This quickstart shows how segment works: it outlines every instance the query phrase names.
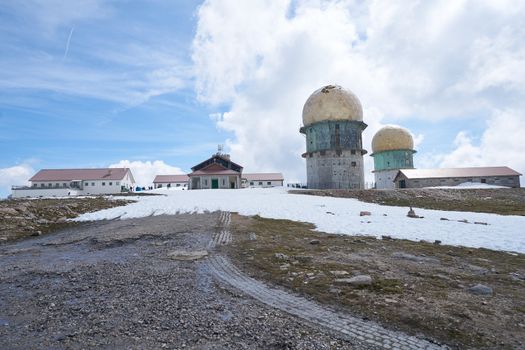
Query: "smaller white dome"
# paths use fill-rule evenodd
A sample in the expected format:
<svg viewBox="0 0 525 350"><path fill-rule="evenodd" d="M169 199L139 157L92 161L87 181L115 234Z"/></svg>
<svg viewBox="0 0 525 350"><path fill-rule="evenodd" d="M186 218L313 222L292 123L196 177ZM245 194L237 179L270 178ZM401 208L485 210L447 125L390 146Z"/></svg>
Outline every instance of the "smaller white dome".
<svg viewBox="0 0 525 350"><path fill-rule="evenodd" d="M373 153L376 153L391 150L413 150L414 146L412 135L410 133L407 129L397 126L385 126L378 131L374 136L372 140L372 147Z"/></svg>
<svg viewBox="0 0 525 350"><path fill-rule="evenodd" d="M361 104L357 96L350 91L343 88L337 85L327 85L313 92L304 104L302 117L304 126L327 120L346 120L363 121L363 112Z"/></svg>

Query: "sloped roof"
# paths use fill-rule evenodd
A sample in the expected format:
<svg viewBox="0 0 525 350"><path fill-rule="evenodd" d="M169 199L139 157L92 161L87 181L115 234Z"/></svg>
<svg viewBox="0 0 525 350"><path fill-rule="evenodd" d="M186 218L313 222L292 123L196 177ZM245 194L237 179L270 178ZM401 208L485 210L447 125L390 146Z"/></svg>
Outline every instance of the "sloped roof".
<svg viewBox="0 0 525 350"><path fill-rule="evenodd" d="M248 181L284 181L284 177L283 177L282 173L243 173L242 177L246 179Z"/></svg>
<svg viewBox="0 0 525 350"><path fill-rule="evenodd" d="M225 168L234 169L238 169L238 172L242 172L243 167L236 163L232 162L229 156L220 154L214 154L213 156L191 168L192 171L195 171L202 170L207 167L211 164L220 164L222 163Z"/></svg>
<svg viewBox="0 0 525 350"><path fill-rule="evenodd" d="M95 168L93 169L42 169L29 179L29 181L61 181L84 180L119 180L123 179L129 170L133 179L133 177L129 168Z"/></svg>
<svg viewBox="0 0 525 350"><path fill-rule="evenodd" d="M187 182L189 179L188 175L157 175L154 180L153 183L160 183L183 182Z"/></svg>
<svg viewBox="0 0 525 350"><path fill-rule="evenodd" d="M523 175L518 172L508 167L502 166L504 167L479 167L457 168L447 168L425 169L404 169L400 170L396 177L395 181L400 174L403 174L406 178L410 179L433 178L467 177L479 177L502 176L518 176Z"/></svg>

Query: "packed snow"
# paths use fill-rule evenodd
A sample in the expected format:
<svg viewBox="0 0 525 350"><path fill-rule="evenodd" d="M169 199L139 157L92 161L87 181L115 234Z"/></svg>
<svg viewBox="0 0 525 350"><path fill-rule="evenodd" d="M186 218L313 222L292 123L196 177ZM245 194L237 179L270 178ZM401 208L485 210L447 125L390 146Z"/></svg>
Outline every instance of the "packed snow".
<svg viewBox="0 0 525 350"><path fill-rule="evenodd" d="M427 188L448 189L489 189L506 188L510 188L506 186L490 185L492 184L490 184L474 182L465 182L459 184L455 186L441 186L425 187Z"/></svg>
<svg viewBox="0 0 525 350"><path fill-rule="evenodd" d="M167 214L202 212L219 210L237 212L243 215L259 215L266 218L283 219L313 223L319 231L338 234L381 236L386 235L396 238L431 241L438 240L445 244L484 248L525 253L525 216L507 216L480 213L415 209L417 215L424 218L407 218L408 207L386 206L362 202L355 199L326 197L295 194L290 194L283 188L258 189L252 188L239 190L203 190L187 191L157 190L153 191L165 196L141 196L133 197L137 202L121 207L117 207L82 215L75 220L86 221L121 218L125 219ZM369 211L371 216L360 216L360 211ZM488 223L486 225L474 224L474 222ZM468 223L458 222L458 220L468 220Z"/></svg>

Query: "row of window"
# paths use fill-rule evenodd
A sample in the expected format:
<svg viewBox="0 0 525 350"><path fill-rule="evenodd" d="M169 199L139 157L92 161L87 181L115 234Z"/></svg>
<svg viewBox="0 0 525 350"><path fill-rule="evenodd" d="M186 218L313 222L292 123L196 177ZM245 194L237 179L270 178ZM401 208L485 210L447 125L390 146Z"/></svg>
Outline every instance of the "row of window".
<svg viewBox="0 0 525 350"><path fill-rule="evenodd" d="M54 188L52 187L59 188L66 188L70 187L68 183L64 183L60 184L61 183L55 183L53 187L53 183L48 183L47 185L41 182L40 187L43 188L47 187L50 188ZM86 187L90 185L90 183L86 182L84 182L84 186ZM38 187L38 184L34 183L31 187ZM102 182L101 184L102 186L106 186L106 182ZM108 185L111 186L113 185L113 182L108 182ZM95 186L95 182L91 182L91 186ZM115 182L116 186L120 185L120 182ZM73 185L71 185L71 187L76 187Z"/></svg>
<svg viewBox="0 0 525 350"><path fill-rule="evenodd" d="M258 185L262 186L263 184L263 182L261 181L257 183L259 184ZM270 180L269 182L268 180L267 185L271 185L272 184ZM254 181L251 181L250 184L252 186L254 185Z"/></svg>

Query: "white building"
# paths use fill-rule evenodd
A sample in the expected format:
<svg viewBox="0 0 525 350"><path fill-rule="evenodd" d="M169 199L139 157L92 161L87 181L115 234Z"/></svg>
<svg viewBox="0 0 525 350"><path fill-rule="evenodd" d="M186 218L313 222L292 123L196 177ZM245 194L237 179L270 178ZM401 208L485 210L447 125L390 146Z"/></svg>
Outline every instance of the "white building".
<svg viewBox="0 0 525 350"><path fill-rule="evenodd" d="M12 191L12 197L16 198L31 197L29 198L48 197L56 197L82 195L117 194L132 191L135 185L135 181L130 168L100 168L98 169L42 169L29 180L31 186L13 186Z"/></svg>
<svg viewBox="0 0 525 350"><path fill-rule="evenodd" d="M157 175L154 180L154 188L177 188L186 189L188 188L189 178L187 175Z"/></svg>
<svg viewBox="0 0 525 350"><path fill-rule="evenodd" d="M242 187L274 187L283 186L284 178L281 173L242 173Z"/></svg>

